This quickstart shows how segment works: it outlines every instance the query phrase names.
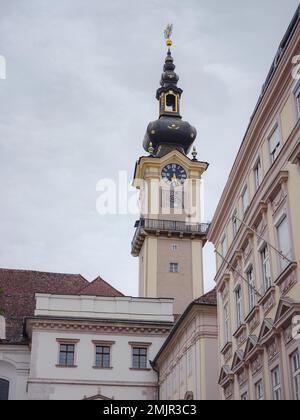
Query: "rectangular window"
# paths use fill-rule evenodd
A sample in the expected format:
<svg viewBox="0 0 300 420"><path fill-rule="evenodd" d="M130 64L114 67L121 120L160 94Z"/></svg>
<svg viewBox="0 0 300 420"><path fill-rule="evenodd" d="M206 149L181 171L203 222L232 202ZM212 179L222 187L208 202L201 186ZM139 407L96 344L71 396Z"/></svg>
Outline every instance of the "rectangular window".
<svg viewBox="0 0 300 420"><path fill-rule="evenodd" d="M266 243L264 247L260 252L261 256L262 271L264 292L266 292L272 285L271 271L270 264L270 260L268 246Z"/></svg>
<svg viewBox="0 0 300 420"><path fill-rule="evenodd" d="M172 244L171 248L173 252L174 251L177 251L177 245L176 244Z"/></svg>
<svg viewBox="0 0 300 420"><path fill-rule="evenodd" d="M177 263L170 263L169 270L170 273L179 273L179 264Z"/></svg>
<svg viewBox="0 0 300 420"><path fill-rule="evenodd" d="M229 309L229 304L227 301L224 306L223 312L224 320L224 344L227 344L230 340L230 326Z"/></svg>
<svg viewBox="0 0 300 420"><path fill-rule="evenodd" d="M246 187L243 192L242 195L242 199L243 213L245 214L249 206L249 197L248 188Z"/></svg>
<svg viewBox="0 0 300 420"><path fill-rule="evenodd" d="M272 386L273 400L281 400L282 398L281 391L281 387L280 374L279 367L277 367L271 372L272 380Z"/></svg>
<svg viewBox="0 0 300 420"><path fill-rule="evenodd" d="M259 159L255 167L254 168L254 172L255 190L257 191L259 188L262 182L262 171L261 162Z"/></svg>
<svg viewBox="0 0 300 420"><path fill-rule="evenodd" d="M291 254L291 248L289 231L288 222L287 216L284 216L284 217L281 221L277 226L277 233L278 243L279 249L285 257L289 258ZM282 257L280 257L280 265L282 272L288 265L289 263L290 262Z"/></svg>
<svg viewBox="0 0 300 420"><path fill-rule="evenodd" d="M234 238L236 236L238 229L237 213L237 211L235 211L232 218L233 234Z"/></svg>
<svg viewBox="0 0 300 420"><path fill-rule="evenodd" d="M300 359L299 352L298 350L292 354L290 358L291 367L292 375L293 397L294 400L300 400Z"/></svg>
<svg viewBox="0 0 300 420"><path fill-rule="evenodd" d="M255 396L256 400L264 400L264 396L263 381L261 380L255 384Z"/></svg>
<svg viewBox="0 0 300 420"><path fill-rule="evenodd" d="M225 235L224 236L221 241L221 255L224 257L226 257L227 251L227 239Z"/></svg>
<svg viewBox="0 0 300 420"><path fill-rule="evenodd" d="M239 328L241 326L242 322L242 291L240 286L236 289L235 293L236 307L236 312L237 328Z"/></svg>
<svg viewBox="0 0 300 420"><path fill-rule="evenodd" d="M59 365L62 366L74 366L75 356L75 344L60 344L59 355Z"/></svg>
<svg viewBox="0 0 300 420"><path fill-rule="evenodd" d="M299 119L300 117L300 87L299 87L295 94L296 105L297 111L297 115Z"/></svg>
<svg viewBox="0 0 300 420"><path fill-rule="evenodd" d="M278 156L280 152L281 148L280 135L279 131L279 127L277 126L270 137L269 138L269 149L271 158L271 162L274 163Z"/></svg>
<svg viewBox="0 0 300 420"><path fill-rule="evenodd" d="M247 274L248 286L248 296L249 312L253 309L256 304L255 288L255 284L253 271L253 267L252 267L248 270Z"/></svg>
<svg viewBox="0 0 300 420"><path fill-rule="evenodd" d="M147 367L147 348L135 347L133 347L132 350L132 367L135 369L146 369Z"/></svg>
<svg viewBox="0 0 300 420"><path fill-rule="evenodd" d="M110 368L110 356L111 350L110 346L103 346L97 345L96 348L96 354L95 363L95 367L100 368Z"/></svg>

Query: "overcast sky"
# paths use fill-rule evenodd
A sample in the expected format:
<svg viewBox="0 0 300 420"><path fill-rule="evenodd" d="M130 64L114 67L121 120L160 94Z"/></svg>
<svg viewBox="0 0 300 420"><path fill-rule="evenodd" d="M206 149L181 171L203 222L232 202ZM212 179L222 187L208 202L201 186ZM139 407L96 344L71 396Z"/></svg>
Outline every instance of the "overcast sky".
<svg viewBox="0 0 300 420"><path fill-rule="evenodd" d="M136 159L143 154L142 141L148 122L157 118L157 103L155 99L166 51L162 32L169 21L174 23L174 41L173 54L183 93L181 110L184 118L196 126L198 133L196 144L199 150L199 159L211 163L205 177L205 220L211 220L264 81L279 44L298 4L297 0L184 0L110 0L0 0L0 54L7 59L7 80L0 80L0 267L60 272L80 273L90 280L99 275L126 294L137 295L137 260L130 256L130 245L134 230L135 215L101 216L96 212L96 182L103 177L117 179L118 171L126 170L131 178ZM212 287L215 268L212 247L207 245L205 253L205 289Z"/></svg>

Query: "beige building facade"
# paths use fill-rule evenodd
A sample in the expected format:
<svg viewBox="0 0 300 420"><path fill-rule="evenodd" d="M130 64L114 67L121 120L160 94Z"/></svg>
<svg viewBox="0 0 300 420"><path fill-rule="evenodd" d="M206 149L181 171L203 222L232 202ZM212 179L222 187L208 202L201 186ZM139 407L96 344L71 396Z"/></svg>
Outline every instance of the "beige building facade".
<svg viewBox="0 0 300 420"><path fill-rule="evenodd" d="M218 297L220 388L223 399L248 400L274 399L300 400L300 343L297 324L300 320L300 215L300 83L297 71L297 65L300 52L300 19L298 10L281 44L265 84L260 98L237 156L211 225L208 238L215 245L217 269L216 281Z"/></svg>
<svg viewBox="0 0 300 420"><path fill-rule="evenodd" d="M154 367L159 373L158 377L159 395L159 400L217 400L219 396L217 384L218 378L218 366L216 362L218 357L217 346L218 335L217 316L217 303L215 289L190 304L177 322L160 350L156 356L153 363Z"/></svg>

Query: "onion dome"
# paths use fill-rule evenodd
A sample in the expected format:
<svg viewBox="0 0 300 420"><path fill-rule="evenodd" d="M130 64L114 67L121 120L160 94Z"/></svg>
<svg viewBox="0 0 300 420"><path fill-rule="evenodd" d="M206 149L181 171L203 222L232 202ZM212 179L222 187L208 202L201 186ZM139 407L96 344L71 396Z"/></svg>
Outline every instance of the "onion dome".
<svg viewBox="0 0 300 420"><path fill-rule="evenodd" d="M196 129L187 122L183 121L180 112L180 101L183 90L177 86L179 78L175 71L175 66L173 57L172 57L170 48L172 44L170 37L172 31L172 27L168 26L165 32L166 40L166 44L168 48L167 54L160 83L161 87L157 91L156 98L159 102L159 116L158 120L152 122L148 125L143 144L144 149L148 151L150 146L154 151L151 156L160 157L168 153L172 150L176 149L185 154L189 153L197 135Z"/></svg>

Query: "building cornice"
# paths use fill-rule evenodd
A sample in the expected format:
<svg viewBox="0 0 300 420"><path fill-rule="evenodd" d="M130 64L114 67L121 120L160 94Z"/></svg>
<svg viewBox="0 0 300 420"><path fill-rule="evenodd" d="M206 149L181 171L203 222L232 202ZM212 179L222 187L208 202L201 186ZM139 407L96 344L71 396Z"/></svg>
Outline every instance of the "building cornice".
<svg viewBox="0 0 300 420"><path fill-rule="evenodd" d="M267 122L274 113L274 107L285 98L284 92L293 81L291 77L291 61L288 57L292 57L299 47L300 31L300 26L297 18L297 25L284 52L281 56L273 75L259 102L254 112L240 148L237 155L227 182L223 192L212 222L209 237L209 241L215 243L220 233L219 230L222 228L224 219L229 212L229 207L232 207L233 197L238 193L239 183L235 183L234 180L237 177L242 180L246 168L248 168L249 159L255 156L253 152L262 140L262 132ZM299 10L296 12L299 14Z"/></svg>
<svg viewBox="0 0 300 420"><path fill-rule="evenodd" d="M93 333L102 334L125 335L161 336L165 336L168 335L174 323L161 322L157 323L131 322L130 320L126 321L110 320L87 320L65 319L41 318L36 317L26 319L26 332L29 337L31 337L33 330L46 331L50 330L55 331L60 331L76 333Z"/></svg>

